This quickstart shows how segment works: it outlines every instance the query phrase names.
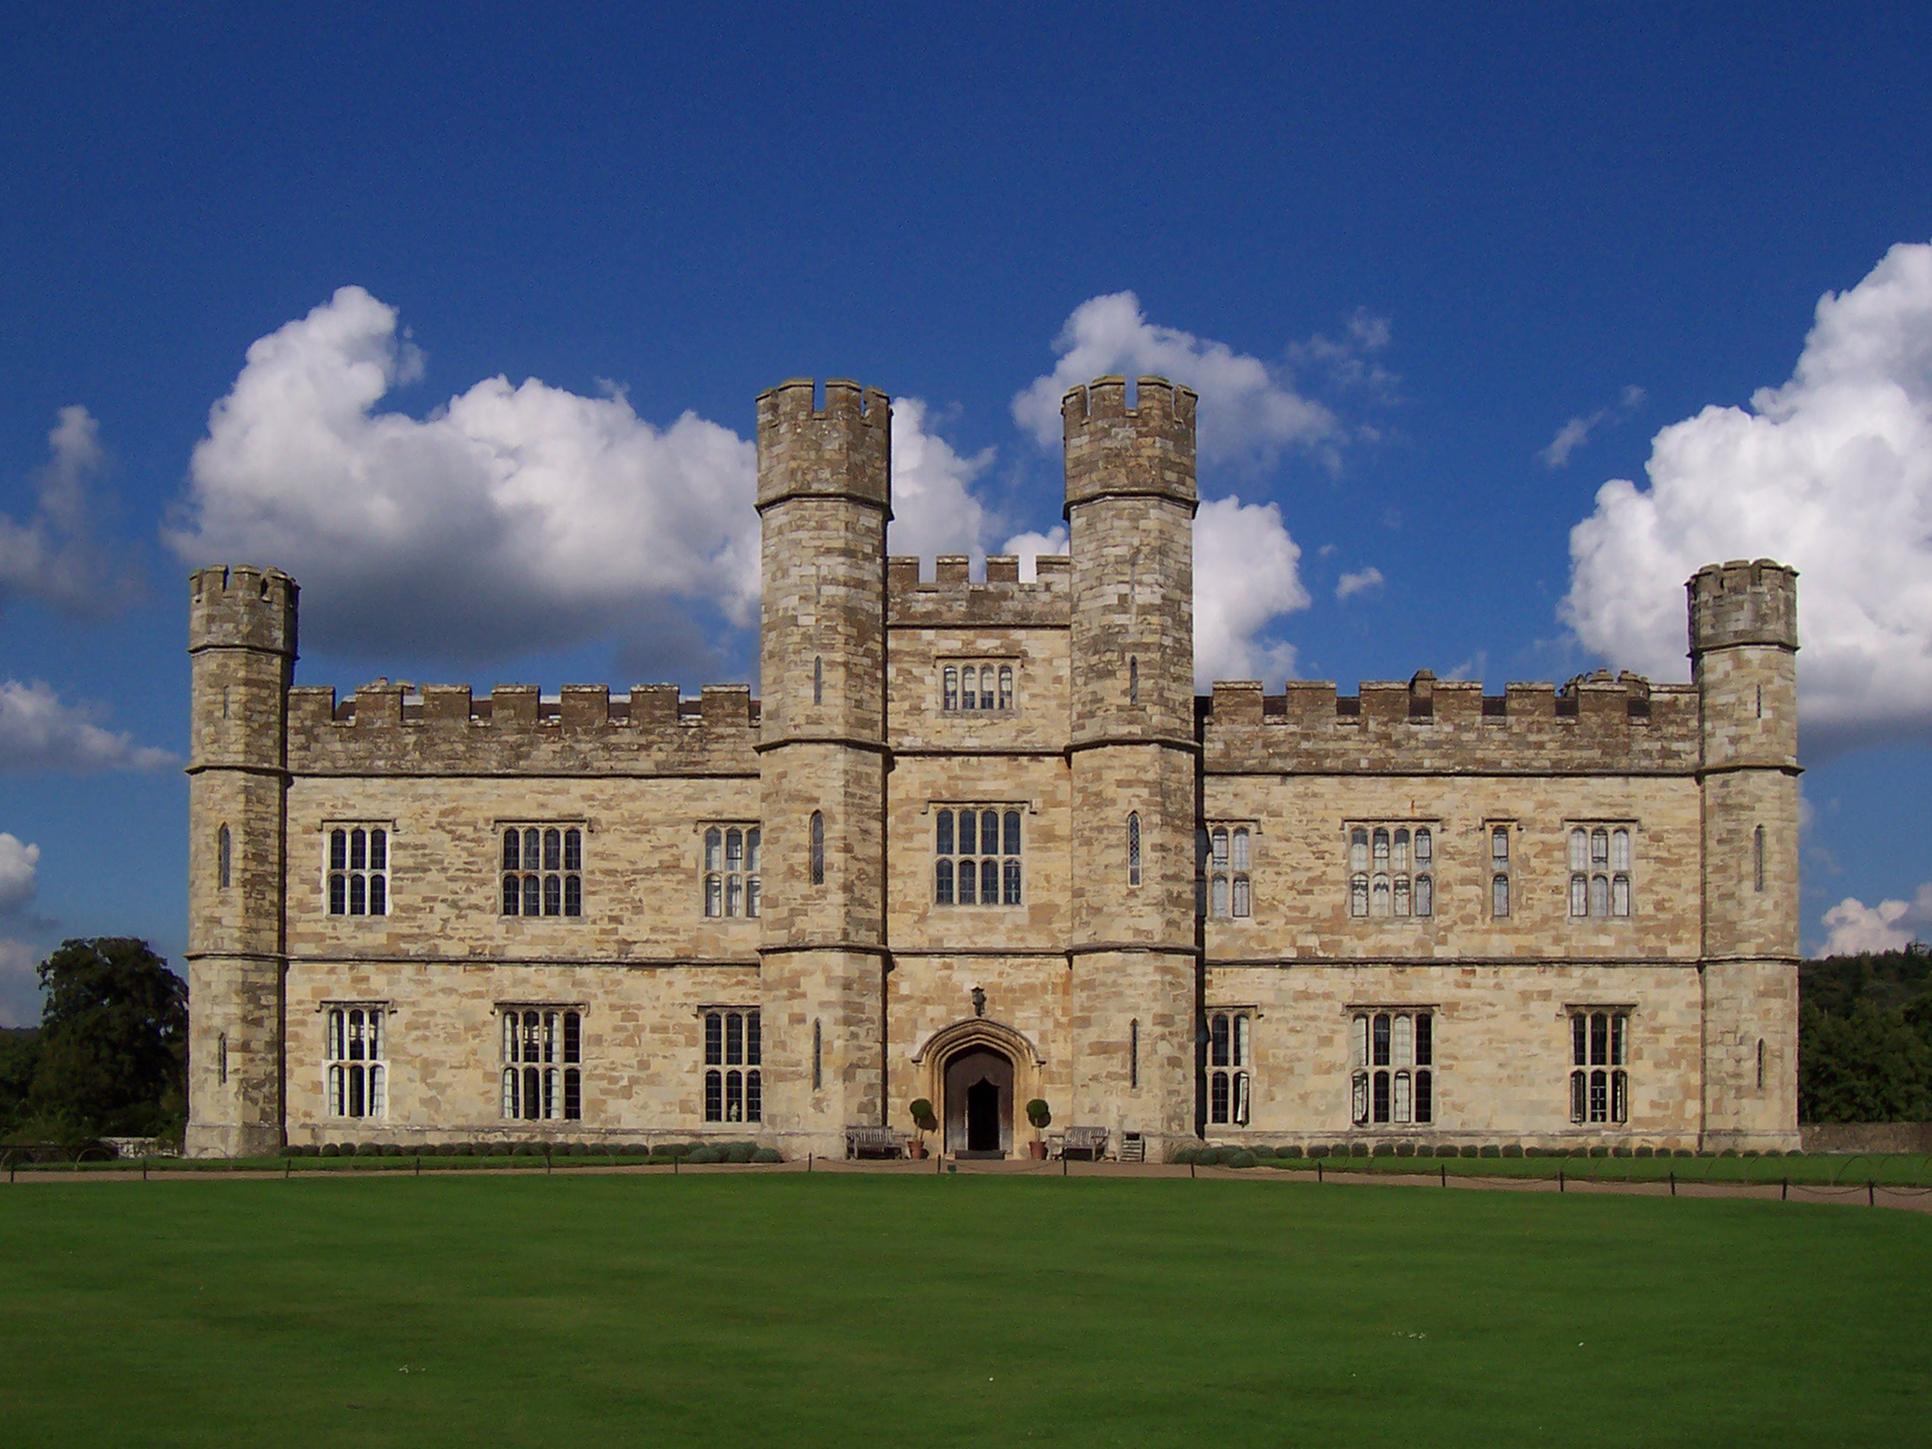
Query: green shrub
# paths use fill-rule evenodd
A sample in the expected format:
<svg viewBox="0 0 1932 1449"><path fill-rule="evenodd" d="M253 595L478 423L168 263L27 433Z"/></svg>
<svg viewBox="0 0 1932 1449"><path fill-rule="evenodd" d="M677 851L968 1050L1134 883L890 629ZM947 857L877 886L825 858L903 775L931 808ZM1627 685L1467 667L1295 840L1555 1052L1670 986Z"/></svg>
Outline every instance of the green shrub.
<svg viewBox="0 0 1932 1449"><path fill-rule="evenodd" d="M1043 1130L1051 1124L1052 1116L1048 1103L1044 1099L1034 1098L1026 1104L1025 1111L1029 1121L1034 1128Z"/></svg>
<svg viewBox="0 0 1932 1449"><path fill-rule="evenodd" d="M1726 1148L1717 1154L1720 1158L1735 1158L1739 1155L1736 1149L1732 1148Z"/></svg>
<svg viewBox="0 0 1932 1449"><path fill-rule="evenodd" d="M702 1145L697 1143L666 1143L655 1146L655 1152L667 1156L675 1158L687 1157Z"/></svg>
<svg viewBox="0 0 1932 1449"><path fill-rule="evenodd" d="M1433 1155L1438 1158L1454 1158L1459 1156L1459 1150L1454 1144L1446 1143L1438 1143L1433 1150Z"/></svg>
<svg viewBox="0 0 1932 1449"><path fill-rule="evenodd" d="M297 1157L301 1155L299 1144L284 1144L278 1151L277 1155L281 1157Z"/></svg>
<svg viewBox="0 0 1932 1449"><path fill-rule="evenodd" d="M1280 1159L1297 1160L1304 1157L1304 1148L1297 1143L1276 1148L1276 1157Z"/></svg>
<svg viewBox="0 0 1932 1449"><path fill-rule="evenodd" d="M1307 1149L1307 1157L1311 1159L1327 1158L1332 1153L1329 1144L1311 1144Z"/></svg>
<svg viewBox="0 0 1932 1449"><path fill-rule="evenodd" d="M1483 1158L1501 1158L1501 1149L1493 1144L1483 1144L1479 1150L1479 1156Z"/></svg>
<svg viewBox="0 0 1932 1449"><path fill-rule="evenodd" d="M1374 1144L1371 1150L1371 1155L1377 1157L1391 1157L1395 1155L1396 1144L1389 1141L1381 1141Z"/></svg>
<svg viewBox="0 0 1932 1449"><path fill-rule="evenodd" d="M1416 1145L1413 1141L1404 1140L1395 1144L1395 1155L1402 1157L1412 1157L1416 1155Z"/></svg>
<svg viewBox="0 0 1932 1449"><path fill-rule="evenodd" d="M1354 1157L1366 1157L1370 1155L1369 1144L1362 1142L1354 1142L1349 1144L1349 1156Z"/></svg>
<svg viewBox="0 0 1932 1449"><path fill-rule="evenodd" d="M756 1144L745 1142L728 1144L723 1150L725 1161L741 1164L750 1162L757 1149Z"/></svg>
<svg viewBox="0 0 1932 1449"><path fill-rule="evenodd" d="M1629 1158L1633 1155L1631 1147L1618 1145L1611 1148L1611 1156L1618 1158Z"/></svg>
<svg viewBox="0 0 1932 1449"><path fill-rule="evenodd" d="M1257 1159L1256 1154L1250 1150L1242 1149L1232 1153L1228 1159L1227 1165L1233 1168L1251 1168L1256 1165Z"/></svg>
<svg viewBox="0 0 1932 1449"><path fill-rule="evenodd" d="M720 1162L724 1159L723 1149L714 1146L704 1145L685 1153L685 1161L695 1166Z"/></svg>
<svg viewBox="0 0 1932 1449"><path fill-rule="evenodd" d="M1695 1152L1695 1156L1699 1158L1714 1158L1719 1154L1707 1149L1703 1149Z"/></svg>
<svg viewBox="0 0 1932 1449"><path fill-rule="evenodd" d="M750 1160L755 1163L777 1163L783 1161L782 1154L776 1149L769 1147L759 1147L754 1152Z"/></svg>
<svg viewBox="0 0 1932 1449"><path fill-rule="evenodd" d="M1607 1158L1611 1154L1608 1145L1593 1145L1588 1149L1589 1157L1593 1158Z"/></svg>
<svg viewBox="0 0 1932 1449"><path fill-rule="evenodd" d="M1277 1149L1268 1145L1256 1145L1249 1149L1257 1159L1274 1159L1277 1155Z"/></svg>
<svg viewBox="0 0 1932 1449"><path fill-rule="evenodd" d="M1505 1144L1501 1150L1502 1157L1521 1158L1525 1155L1523 1147L1519 1144Z"/></svg>
<svg viewBox="0 0 1932 1449"><path fill-rule="evenodd" d="M1677 1158L1691 1158L1696 1155L1693 1150L1681 1147L1673 1150L1672 1155Z"/></svg>
<svg viewBox="0 0 1932 1449"><path fill-rule="evenodd" d="M1744 1149L1741 1155L1747 1158L1759 1157L1760 1153L1757 1149Z"/></svg>
<svg viewBox="0 0 1932 1449"><path fill-rule="evenodd" d="M1782 1157L1786 1155L1782 1149L1774 1148L1763 1149L1762 1155L1766 1157Z"/></svg>
<svg viewBox="0 0 1932 1449"><path fill-rule="evenodd" d="M1463 1144L1459 1149L1459 1155L1464 1158L1475 1158L1479 1156L1479 1148L1471 1144Z"/></svg>
<svg viewBox="0 0 1932 1449"><path fill-rule="evenodd" d="M1641 1145L1635 1148L1634 1153L1635 1157L1640 1158L1649 1158L1654 1156L1654 1149L1648 1145Z"/></svg>
<svg viewBox="0 0 1932 1449"><path fill-rule="evenodd" d="M506 1142L496 1142L489 1145L488 1156L511 1156L513 1151L513 1144Z"/></svg>

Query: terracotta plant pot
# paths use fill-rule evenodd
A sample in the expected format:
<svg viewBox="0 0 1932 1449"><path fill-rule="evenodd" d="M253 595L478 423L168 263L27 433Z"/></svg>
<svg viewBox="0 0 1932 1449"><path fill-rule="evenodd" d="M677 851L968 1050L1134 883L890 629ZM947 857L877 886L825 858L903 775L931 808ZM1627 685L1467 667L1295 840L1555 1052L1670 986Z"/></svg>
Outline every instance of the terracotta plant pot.
<svg viewBox="0 0 1932 1449"><path fill-rule="evenodd" d="M927 1148L923 1140L913 1140L908 1143L907 1154L911 1159L923 1159L927 1157Z"/></svg>
<svg viewBox="0 0 1932 1449"><path fill-rule="evenodd" d="M1028 1144L1030 1155L1034 1160L1043 1161L1047 1156L1047 1145L1044 1141L1036 1140Z"/></svg>

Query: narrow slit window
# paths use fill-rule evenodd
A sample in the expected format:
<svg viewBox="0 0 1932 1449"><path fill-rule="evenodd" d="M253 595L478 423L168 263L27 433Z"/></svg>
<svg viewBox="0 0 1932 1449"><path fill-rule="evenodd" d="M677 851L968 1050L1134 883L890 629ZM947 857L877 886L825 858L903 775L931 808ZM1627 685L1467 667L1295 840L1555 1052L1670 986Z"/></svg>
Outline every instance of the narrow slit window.
<svg viewBox="0 0 1932 1449"><path fill-rule="evenodd" d="M1139 701L1139 673L1137 656L1130 658L1128 664L1128 697L1130 705L1137 705Z"/></svg>
<svg viewBox="0 0 1932 1449"><path fill-rule="evenodd" d="M1141 842L1141 831L1140 818L1137 812L1130 812L1127 821L1127 864L1128 884L1131 888L1140 886L1142 877Z"/></svg>
<svg viewBox="0 0 1932 1449"><path fill-rule="evenodd" d="M226 890L231 887L232 857L232 838L229 826L224 823L219 827L217 843L218 888Z"/></svg>
<svg viewBox="0 0 1932 1449"><path fill-rule="evenodd" d="M814 811L811 815L809 825L809 876L811 885L820 885L824 884L825 870L824 819L821 812Z"/></svg>
<svg viewBox="0 0 1932 1449"><path fill-rule="evenodd" d="M816 657L813 664L813 705L821 705L823 701L823 662L822 657Z"/></svg>
<svg viewBox="0 0 1932 1449"><path fill-rule="evenodd" d="M1763 892L1765 888L1765 878L1766 834L1764 826L1760 825L1754 828L1753 839L1753 876L1755 892Z"/></svg>

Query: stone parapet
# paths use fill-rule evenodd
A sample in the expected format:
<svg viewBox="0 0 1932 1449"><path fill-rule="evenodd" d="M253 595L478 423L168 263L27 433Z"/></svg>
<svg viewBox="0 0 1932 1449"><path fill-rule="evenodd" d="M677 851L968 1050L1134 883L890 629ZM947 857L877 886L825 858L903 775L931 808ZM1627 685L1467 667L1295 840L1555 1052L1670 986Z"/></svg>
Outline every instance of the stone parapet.
<svg viewBox="0 0 1932 1449"><path fill-rule="evenodd" d="M1038 556L1035 581L1020 582L1017 557L996 555L988 557L985 582L971 581L966 556L946 555L937 559L934 579L921 579L919 558L894 556L888 563L887 618L888 627L936 628L953 627L1067 627L1070 619L1070 560L1064 556Z"/></svg>

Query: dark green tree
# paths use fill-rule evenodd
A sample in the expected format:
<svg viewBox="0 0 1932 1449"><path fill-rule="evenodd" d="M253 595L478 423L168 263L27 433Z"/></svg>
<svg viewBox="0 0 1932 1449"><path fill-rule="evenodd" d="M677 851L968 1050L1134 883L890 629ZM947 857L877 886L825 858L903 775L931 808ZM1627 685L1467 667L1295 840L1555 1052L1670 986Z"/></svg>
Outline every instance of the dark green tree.
<svg viewBox="0 0 1932 1449"><path fill-rule="evenodd" d="M74 1133L147 1134L175 1131L184 1114L188 1022L186 985L144 941L127 937L67 940L37 968L46 994L30 1100L39 1121Z"/></svg>
<svg viewBox="0 0 1932 1449"><path fill-rule="evenodd" d="M27 1116L30 1091L38 1056L37 1033L31 1029L0 1029L0 1133L12 1132Z"/></svg>
<svg viewBox="0 0 1932 1449"><path fill-rule="evenodd" d="M1799 1116L1809 1122L1932 1121L1932 991L1927 990L1932 961L1921 949L1825 959L1801 966Z"/></svg>

